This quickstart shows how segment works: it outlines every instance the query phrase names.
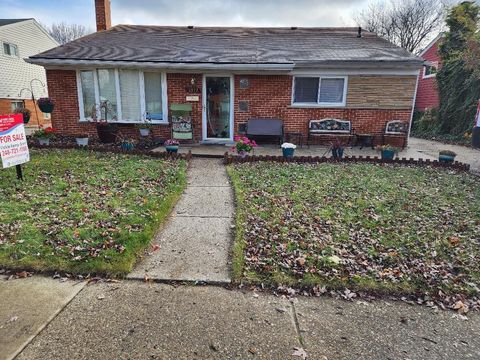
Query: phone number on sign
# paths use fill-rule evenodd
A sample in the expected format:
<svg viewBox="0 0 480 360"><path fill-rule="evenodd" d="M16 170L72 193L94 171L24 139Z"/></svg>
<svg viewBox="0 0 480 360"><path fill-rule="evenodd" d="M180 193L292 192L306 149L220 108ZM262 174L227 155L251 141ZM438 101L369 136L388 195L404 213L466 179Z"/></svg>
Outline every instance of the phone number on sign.
<svg viewBox="0 0 480 360"><path fill-rule="evenodd" d="M1 151L1 155L2 157L6 157L19 154L22 153L24 153L28 151L28 147L26 146L21 146L21 147L9 149L6 149Z"/></svg>

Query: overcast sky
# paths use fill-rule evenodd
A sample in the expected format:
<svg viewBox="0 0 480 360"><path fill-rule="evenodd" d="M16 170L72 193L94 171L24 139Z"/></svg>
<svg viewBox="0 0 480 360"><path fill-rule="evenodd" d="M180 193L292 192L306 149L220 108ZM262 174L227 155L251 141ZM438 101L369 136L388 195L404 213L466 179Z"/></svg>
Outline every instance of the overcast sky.
<svg viewBox="0 0 480 360"><path fill-rule="evenodd" d="M352 26L356 25L352 18L353 13L369 4L369 0L112 0L112 24L139 24L184 25L260 26ZM94 14L94 0L0 0L0 18L26 18L33 17L43 23L62 22L82 24L93 29L95 25Z"/></svg>

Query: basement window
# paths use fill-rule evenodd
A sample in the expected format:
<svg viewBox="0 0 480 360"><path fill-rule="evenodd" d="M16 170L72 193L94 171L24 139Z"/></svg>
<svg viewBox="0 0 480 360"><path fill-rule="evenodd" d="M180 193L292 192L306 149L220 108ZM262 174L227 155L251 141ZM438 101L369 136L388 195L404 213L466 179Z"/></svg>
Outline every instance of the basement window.
<svg viewBox="0 0 480 360"><path fill-rule="evenodd" d="M330 77L308 76L295 76L293 82L293 92L292 105L297 106L330 107L345 106L346 102L347 77Z"/></svg>
<svg viewBox="0 0 480 360"><path fill-rule="evenodd" d="M125 123L140 123L148 120L154 124L168 123L166 88L166 74L159 72L144 72L140 70L120 69L93 69L77 71L77 84L79 103L80 121L91 121L95 118L100 119L105 119L110 122Z"/></svg>

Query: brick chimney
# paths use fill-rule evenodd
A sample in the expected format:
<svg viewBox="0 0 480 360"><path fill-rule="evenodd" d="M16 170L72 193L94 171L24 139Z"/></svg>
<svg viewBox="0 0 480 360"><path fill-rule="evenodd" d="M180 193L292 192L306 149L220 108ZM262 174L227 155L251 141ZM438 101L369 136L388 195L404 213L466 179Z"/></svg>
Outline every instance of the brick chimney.
<svg viewBox="0 0 480 360"><path fill-rule="evenodd" d="M108 30L111 26L111 15L110 0L95 0L95 5L96 21L97 31L99 31Z"/></svg>

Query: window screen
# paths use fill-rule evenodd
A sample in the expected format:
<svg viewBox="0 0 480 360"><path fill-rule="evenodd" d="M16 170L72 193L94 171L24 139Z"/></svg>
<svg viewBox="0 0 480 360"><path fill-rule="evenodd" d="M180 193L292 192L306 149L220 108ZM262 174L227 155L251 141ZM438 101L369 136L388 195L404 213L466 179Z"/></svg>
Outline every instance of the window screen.
<svg viewBox="0 0 480 360"><path fill-rule="evenodd" d="M345 80L342 78L322 78L321 81L319 100L320 103L342 103L343 101L344 86Z"/></svg>
<svg viewBox="0 0 480 360"><path fill-rule="evenodd" d="M102 119L112 120L116 119L117 115L116 89L115 84L115 71L112 69L97 69L98 79L99 91L101 110L101 115Z"/></svg>
<svg viewBox="0 0 480 360"><path fill-rule="evenodd" d="M141 119L140 94L139 76L139 72L135 70L124 70L120 69L119 72L120 90L121 96L122 120L128 120L137 121Z"/></svg>
<svg viewBox="0 0 480 360"><path fill-rule="evenodd" d="M147 115L147 119L156 120L163 120L162 105L161 73L152 72L144 72L145 96L145 106Z"/></svg>
<svg viewBox="0 0 480 360"><path fill-rule="evenodd" d="M319 78L309 77L295 77L294 90L295 90L294 97L294 102L299 103L317 103L318 99Z"/></svg>
<svg viewBox="0 0 480 360"><path fill-rule="evenodd" d="M93 71L81 71L80 74L82 94L83 94L83 100L84 118L91 118L95 111L95 95L94 80L94 76Z"/></svg>

